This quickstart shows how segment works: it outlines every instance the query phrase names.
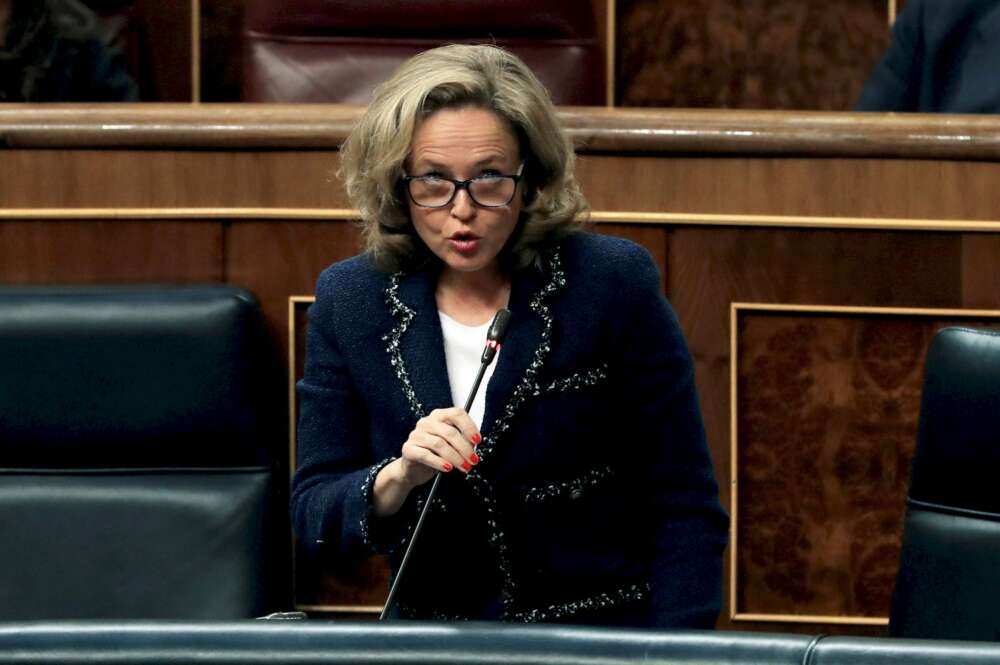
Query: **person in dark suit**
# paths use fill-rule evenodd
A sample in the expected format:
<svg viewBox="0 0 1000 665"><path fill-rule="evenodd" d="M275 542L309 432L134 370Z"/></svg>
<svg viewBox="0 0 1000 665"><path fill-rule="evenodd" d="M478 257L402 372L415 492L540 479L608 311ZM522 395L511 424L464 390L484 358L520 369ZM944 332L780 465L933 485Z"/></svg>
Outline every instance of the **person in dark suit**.
<svg viewBox="0 0 1000 665"><path fill-rule="evenodd" d="M299 390L298 461L291 502L298 542L322 556L344 557L375 552L389 553L395 574L434 475L444 476L400 587L396 617L429 619L488 619L642 626L713 627L721 605L721 555L727 541L728 518L721 508L697 400L692 360L649 253L632 242L581 231L579 217L586 205L573 176L574 153L543 87L521 60L494 46L449 46L425 52L405 63L381 88L342 148L342 169L349 194L363 217L368 251L322 271L309 315L306 368ZM492 316L504 306L512 312L510 327L488 381L467 413L461 406L477 369Z"/></svg>
<svg viewBox="0 0 1000 665"><path fill-rule="evenodd" d="M994 113L1000 110L1000 77L997 73L997 63L1000 58L1000 0L908 0L893 26L891 43L885 55L870 75L855 107L855 111L902 111L956 113Z"/></svg>
<svg viewBox="0 0 1000 665"><path fill-rule="evenodd" d="M96 15L76 0L0 0L0 102L138 102L138 88L128 72L123 55L102 42L95 30Z"/></svg>

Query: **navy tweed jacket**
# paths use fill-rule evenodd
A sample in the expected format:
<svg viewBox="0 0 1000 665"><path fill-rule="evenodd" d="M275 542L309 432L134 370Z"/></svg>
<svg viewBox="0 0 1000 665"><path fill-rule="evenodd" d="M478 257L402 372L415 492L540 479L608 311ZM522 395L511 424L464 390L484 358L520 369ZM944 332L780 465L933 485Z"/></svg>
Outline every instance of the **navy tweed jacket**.
<svg viewBox="0 0 1000 665"><path fill-rule="evenodd" d="M524 271L514 279L510 299L512 321L487 392L478 465L466 476L455 471L444 477L400 590L401 616L419 618L463 618L695 627L713 627L720 608L722 555L727 539L728 518L721 508L696 396L692 361L674 314L662 294L658 272L647 251L628 240L578 232L545 256L543 268ZM298 468L291 492L293 519L300 545L328 557L348 557L388 552L395 571L430 484L414 491L398 515L382 520L372 514L372 486L376 472L396 457L418 418L436 408L452 406L432 272L388 275L375 270L365 255L332 265L319 277L315 304L310 308L305 375L299 384Z"/></svg>

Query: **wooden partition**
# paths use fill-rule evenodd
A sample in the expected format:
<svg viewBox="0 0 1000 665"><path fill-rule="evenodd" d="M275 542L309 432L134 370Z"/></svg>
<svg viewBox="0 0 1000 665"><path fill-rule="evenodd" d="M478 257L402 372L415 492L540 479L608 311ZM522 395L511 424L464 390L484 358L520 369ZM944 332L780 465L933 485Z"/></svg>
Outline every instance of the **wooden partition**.
<svg viewBox="0 0 1000 665"><path fill-rule="evenodd" d="M566 109L562 115L579 148L578 176L591 203L595 231L629 237L652 251L694 354L703 411L724 503L734 514L734 542L728 562L724 628L875 634L883 631L899 547L899 526L916 421L923 352L936 326L954 323L995 327L1000 306L1000 120L988 117L594 110ZM338 145L360 110L346 106L0 107L0 282L12 283L230 282L249 288L259 296L273 335L273 353L287 360L289 385L300 370L304 312L317 275L327 264L358 252L356 218L335 175ZM379 603L381 566L375 562L348 576L333 577L320 566L301 564L297 597L302 607L359 611ZM295 406L292 398L273 405L284 413Z"/></svg>

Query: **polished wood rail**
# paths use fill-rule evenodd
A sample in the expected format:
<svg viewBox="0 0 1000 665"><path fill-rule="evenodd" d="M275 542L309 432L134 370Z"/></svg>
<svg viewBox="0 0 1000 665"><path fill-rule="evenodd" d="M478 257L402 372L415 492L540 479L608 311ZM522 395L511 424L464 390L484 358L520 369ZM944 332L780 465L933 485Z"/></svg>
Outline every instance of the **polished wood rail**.
<svg viewBox="0 0 1000 665"><path fill-rule="evenodd" d="M560 116L581 153L667 153L881 157L980 160L1000 159L1000 119L995 116L940 116L921 114L862 114L818 112L616 109L591 107L563 109ZM94 106L76 105L0 105L0 146L11 148L173 148L332 149L340 144L363 109L352 106L328 105L215 105L147 104Z"/></svg>

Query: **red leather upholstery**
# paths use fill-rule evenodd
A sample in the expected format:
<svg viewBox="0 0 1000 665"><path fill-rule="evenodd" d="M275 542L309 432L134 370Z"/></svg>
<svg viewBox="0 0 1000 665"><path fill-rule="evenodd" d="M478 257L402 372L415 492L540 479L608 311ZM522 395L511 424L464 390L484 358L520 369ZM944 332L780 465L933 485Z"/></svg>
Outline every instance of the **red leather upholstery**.
<svg viewBox="0 0 1000 665"><path fill-rule="evenodd" d="M604 105L604 62L595 29L591 2L576 0L492 0L488 3L454 0L246 0L243 93L244 101L367 103L374 87L384 79L404 60L421 51L448 43L493 43L517 54L534 70L558 104Z"/></svg>

